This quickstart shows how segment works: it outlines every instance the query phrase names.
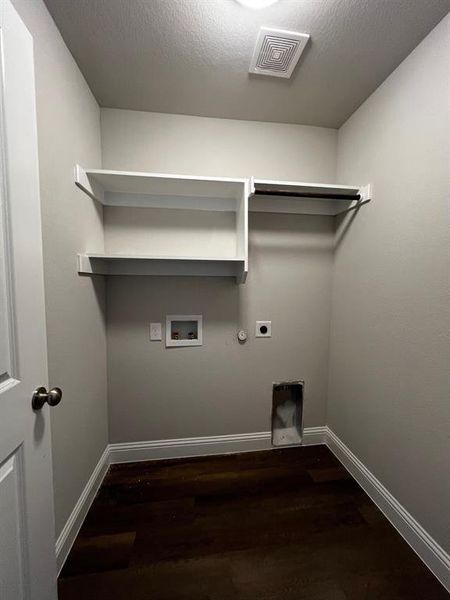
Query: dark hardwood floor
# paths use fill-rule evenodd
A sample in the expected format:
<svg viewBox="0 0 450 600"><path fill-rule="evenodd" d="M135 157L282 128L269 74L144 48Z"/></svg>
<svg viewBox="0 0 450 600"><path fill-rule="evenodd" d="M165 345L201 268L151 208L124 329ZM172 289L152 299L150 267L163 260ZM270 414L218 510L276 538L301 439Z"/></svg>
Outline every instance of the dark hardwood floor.
<svg viewBox="0 0 450 600"><path fill-rule="evenodd" d="M94 502L62 572L59 582L59 600L364 600L448 600L449 595L325 446L310 446L273 451L120 465L111 468Z"/></svg>

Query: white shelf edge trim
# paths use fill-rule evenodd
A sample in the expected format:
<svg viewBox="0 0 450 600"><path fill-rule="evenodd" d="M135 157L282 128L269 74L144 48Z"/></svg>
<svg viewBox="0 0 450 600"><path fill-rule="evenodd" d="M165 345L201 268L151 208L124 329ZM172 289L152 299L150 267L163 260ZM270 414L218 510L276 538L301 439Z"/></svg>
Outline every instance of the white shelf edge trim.
<svg viewBox="0 0 450 600"><path fill-rule="evenodd" d="M160 173L95 169L85 169L76 164L74 171L75 184L90 197L105 205L112 206L121 206L169 208L182 208L202 210L212 210L235 211L237 202L250 181L246 178L232 178ZM120 179L127 179L131 185L131 189L110 189L95 178L108 178L112 181ZM168 186L167 191L153 191L151 187L165 182ZM170 184L179 188L181 183L187 186L186 193L181 193L170 188ZM140 180L143 188L133 191L132 186Z"/></svg>
<svg viewBox="0 0 450 600"><path fill-rule="evenodd" d="M121 260L140 260L169 261L192 261L207 262L211 261L234 262L243 262L245 257L213 257L191 256L182 256L148 255L120 254L87 253L85 254L81 254L78 256L83 257L96 259Z"/></svg>
<svg viewBox="0 0 450 600"><path fill-rule="evenodd" d="M92 275L140 275L171 276L198 276L235 277L238 283L245 283L248 270L246 258L242 257L180 257L174 256L168 257L158 256L122 255L90 254L77 254L77 269L79 274Z"/></svg>
<svg viewBox="0 0 450 600"><path fill-rule="evenodd" d="M102 169L85 169L79 165L75 165L75 175L77 182L80 174L84 173L86 176L90 174L95 175L105 175L133 177L154 178L158 178L171 180L212 182L223 183L240 183L245 184L248 180L248 178L215 177L211 176L203 176L178 174L132 171L126 171Z"/></svg>
<svg viewBox="0 0 450 600"><path fill-rule="evenodd" d="M102 455L56 542L56 549L58 572L60 572L91 504L106 474L110 464L129 462L209 455L271 449L271 431L262 432L187 438L109 444ZM304 428L303 445L326 444L357 481L387 518L449 592L450 590L450 556L428 533L352 452L328 426Z"/></svg>

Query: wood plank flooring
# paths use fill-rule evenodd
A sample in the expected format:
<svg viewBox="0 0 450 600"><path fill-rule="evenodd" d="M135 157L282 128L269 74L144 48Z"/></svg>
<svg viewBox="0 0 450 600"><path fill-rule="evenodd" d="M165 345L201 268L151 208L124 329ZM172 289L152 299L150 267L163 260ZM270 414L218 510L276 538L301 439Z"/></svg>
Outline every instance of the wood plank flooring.
<svg viewBox="0 0 450 600"><path fill-rule="evenodd" d="M431 600L449 599L449 595L325 446L312 446L252 453L118 465L111 468L91 508L59 579L59 600Z"/></svg>

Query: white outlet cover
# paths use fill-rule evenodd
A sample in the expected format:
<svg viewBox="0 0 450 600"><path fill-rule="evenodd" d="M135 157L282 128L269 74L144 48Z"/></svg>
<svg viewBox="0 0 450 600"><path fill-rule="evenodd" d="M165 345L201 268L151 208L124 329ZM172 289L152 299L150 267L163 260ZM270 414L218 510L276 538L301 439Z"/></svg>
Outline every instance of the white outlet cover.
<svg viewBox="0 0 450 600"><path fill-rule="evenodd" d="M161 323L150 323L150 340L153 341L162 341L162 327Z"/></svg>
<svg viewBox="0 0 450 600"><path fill-rule="evenodd" d="M259 337L268 338L272 337L271 325L271 321L256 321L256 324L255 337ZM261 327L266 327L267 329L266 333L261 332Z"/></svg>

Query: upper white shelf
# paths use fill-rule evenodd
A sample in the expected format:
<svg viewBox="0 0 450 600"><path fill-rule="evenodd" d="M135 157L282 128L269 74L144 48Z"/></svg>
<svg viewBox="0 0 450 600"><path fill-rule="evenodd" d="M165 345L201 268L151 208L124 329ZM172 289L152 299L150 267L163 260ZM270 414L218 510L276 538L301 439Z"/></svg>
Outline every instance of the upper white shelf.
<svg viewBox="0 0 450 600"><path fill-rule="evenodd" d="M249 210L257 212L273 212L307 214L335 215L369 201L371 197L370 185L362 186L351 186L315 183L251 179L250 191Z"/></svg>
<svg viewBox="0 0 450 600"><path fill-rule="evenodd" d="M268 180L248 178L225 178L93 169L84 169L77 165L75 169L75 184L91 197L108 206L148 207L222 211L239 211L242 207L242 197L249 194L248 210L252 212L269 212L303 214L334 215L367 202L371 199L371 185L355 186L302 182Z"/></svg>
<svg viewBox="0 0 450 600"><path fill-rule="evenodd" d="M248 179L221 178L172 174L166 174L90 169L84 169L78 165L75 168L75 184L91 197L105 205L116 206L169 208L227 211L236 211L249 183Z"/></svg>

